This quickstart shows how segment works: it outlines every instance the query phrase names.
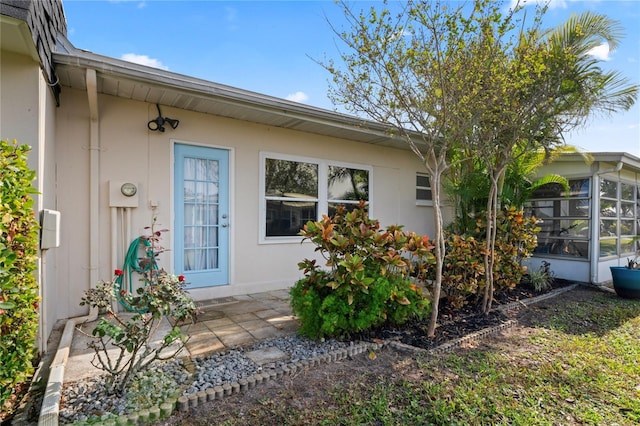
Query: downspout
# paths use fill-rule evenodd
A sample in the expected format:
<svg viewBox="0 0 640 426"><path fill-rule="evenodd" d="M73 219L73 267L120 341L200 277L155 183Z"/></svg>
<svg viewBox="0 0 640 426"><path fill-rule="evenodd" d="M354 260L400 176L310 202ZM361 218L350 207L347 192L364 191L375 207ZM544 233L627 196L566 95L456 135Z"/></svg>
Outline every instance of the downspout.
<svg viewBox="0 0 640 426"><path fill-rule="evenodd" d="M95 69L86 69L86 81L88 101L90 117L90 141L89 145L90 157L89 181L90 201L89 211L90 227L89 243L90 255L90 286L95 286L99 278L99 191L100 187L99 178L100 149L98 104L97 95L97 78Z"/></svg>
<svg viewBox="0 0 640 426"><path fill-rule="evenodd" d="M595 255L599 252L599 232L600 212L598 207L599 203L599 191L600 175L608 173L617 173L623 168L623 162L619 161L615 167L600 171L596 169L592 175L592 223L593 223L591 236L592 240L592 257L590 261L590 278L591 284L597 284L598 276L599 255Z"/></svg>
<svg viewBox="0 0 640 426"><path fill-rule="evenodd" d="M92 69L86 69L86 81L90 118L90 139L89 143L90 165L89 209L90 227L89 237L90 251L90 284L92 288L97 284L99 275L99 249L98 244L99 234L99 163L100 157L99 122L97 95L97 82L96 71ZM79 324L96 320L98 315L98 309L90 308L89 315L71 318L67 321L54 358L51 365L47 384L38 422L38 426L51 425L58 425L61 393L64 377L64 371L70 352L75 328Z"/></svg>

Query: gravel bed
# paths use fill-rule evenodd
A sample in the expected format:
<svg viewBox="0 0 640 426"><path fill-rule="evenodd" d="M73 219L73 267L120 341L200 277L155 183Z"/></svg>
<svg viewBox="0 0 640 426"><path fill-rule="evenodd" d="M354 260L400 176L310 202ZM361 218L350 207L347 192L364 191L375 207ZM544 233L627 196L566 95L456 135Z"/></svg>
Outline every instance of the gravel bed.
<svg viewBox="0 0 640 426"><path fill-rule="evenodd" d="M189 373L181 360L159 363L154 369L162 371L173 378L183 390L183 395L192 394L227 383L233 382L267 370L280 368L286 364L309 359L348 347L352 343L329 340L317 342L299 336L288 336L280 338L268 339L247 347L237 347L206 357L192 359L194 373ZM99 416L109 413L120 415L127 413L127 396L106 398L105 376L101 375L63 385L59 416L60 423L70 423L86 420L91 416ZM286 354L286 359L266 364L262 366L258 365L246 356L247 352L274 346Z"/></svg>

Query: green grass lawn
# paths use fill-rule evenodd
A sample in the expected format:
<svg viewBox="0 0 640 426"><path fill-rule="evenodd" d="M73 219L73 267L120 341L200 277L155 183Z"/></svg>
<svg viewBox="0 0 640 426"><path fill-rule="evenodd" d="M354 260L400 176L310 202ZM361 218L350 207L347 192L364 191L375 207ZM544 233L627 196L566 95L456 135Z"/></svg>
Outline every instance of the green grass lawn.
<svg viewBox="0 0 640 426"><path fill-rule="evenodd" d="M611 295L587 291L591 295L582 301L562 301L562 296L543 307L529 309L523 321L527 326L517 328L504 337L494 339L438 357L420 357L404 355L386 366L374 368L375 361L363 357L364 369L346 367L344 372L326 376L324 381L312 381L312 377L301 377L302 385L276 390L252 404L237 406L225 413L212 408L208 418L188 419L190 424L206 424L209 420L221 424L257 424L394 425L432 424L447 425L629 425L640 424L640 301L624 300ZM316 396L301 404L304 381L315 388ZM371 362L371 370L367 371L366 362Z"/></svg>
<svg viewBox="0 0 640 426"><path fill-rule="evenodd" d="M515 336L496 345L458 352L439 358L420 361L419 368L427 374L422 381L390 380L382 378L371 391L351 385L333 392L340 403L339 410L327 412L326 424L336 421L357 424L365 423L400 424L404 423L548 425L557 424L640 424L640 303L598 294L592 301L565 306L540 321L528 337Z"/></svg>

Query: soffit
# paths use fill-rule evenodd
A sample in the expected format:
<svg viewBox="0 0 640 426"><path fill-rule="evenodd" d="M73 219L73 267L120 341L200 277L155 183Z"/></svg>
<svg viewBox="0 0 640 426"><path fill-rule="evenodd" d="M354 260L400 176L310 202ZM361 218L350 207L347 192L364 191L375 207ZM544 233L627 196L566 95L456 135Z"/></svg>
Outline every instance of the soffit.
<svg viewBox="0 0 640 426"><path fill-rule="evenodd" d="M24 21L3 15L0 15L0 50L5 51L28 55L36 61L39 61L38 54L33 43L29 29L27 25Z"/></svg>
<svg viewBox="0 0 640 426"><path fill-rule="evenodd" d="M54 55L60 86L86 90L86 68L96 69L98 93L142 102L235 119L299 131L407 150L408 146L401 138L389 136L390 127L375 122L362 120L355 117L223 85L98 55L76 49L65 39Z"/></svg>

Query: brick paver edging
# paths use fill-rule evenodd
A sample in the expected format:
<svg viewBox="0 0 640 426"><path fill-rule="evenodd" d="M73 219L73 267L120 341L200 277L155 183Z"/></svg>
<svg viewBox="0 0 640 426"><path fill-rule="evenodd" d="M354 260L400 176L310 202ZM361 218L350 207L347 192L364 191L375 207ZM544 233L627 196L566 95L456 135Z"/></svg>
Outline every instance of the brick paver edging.
<svg viewBox="0 0 640 426"><path fill-rule="evenodd" d="M276 368L265 372L255 374L246 378L241 379L235 382L228 383L210 388L206 390L184 396L180 396L177 400L176 409L183 412L188 411L198 406L210 401L219 400L231 395L245 392L271 380L279 379L283 377L290 376L313 367L338 361L352 358L357 355L373 350L377 350L384 346L386 342L379 343L365 342L357 342L347 348L339 349L329 353L293 363L290 363L280 368Z"/></svg>
<svg viewBox="0 0 640 426"><path fill-rule="evenodd" d="M520 301L513 302L509 304L501 305L494 309L502 312L506 311L517 310L539 302L547 299L555 297L565 292L570 291L574 289L581 284L573 284L568 286L556 289L542 295Z"/></svg>

